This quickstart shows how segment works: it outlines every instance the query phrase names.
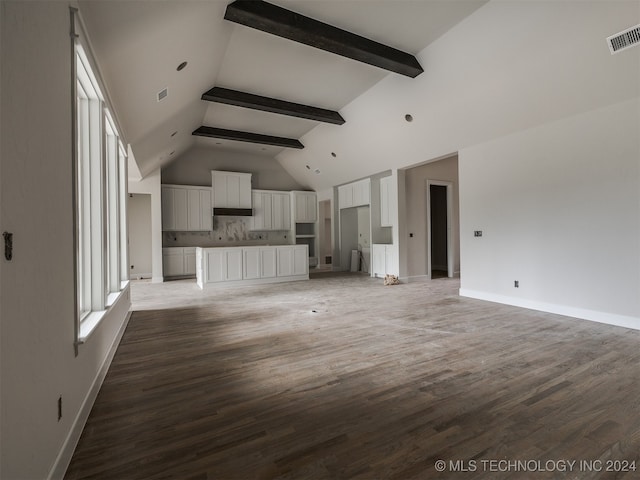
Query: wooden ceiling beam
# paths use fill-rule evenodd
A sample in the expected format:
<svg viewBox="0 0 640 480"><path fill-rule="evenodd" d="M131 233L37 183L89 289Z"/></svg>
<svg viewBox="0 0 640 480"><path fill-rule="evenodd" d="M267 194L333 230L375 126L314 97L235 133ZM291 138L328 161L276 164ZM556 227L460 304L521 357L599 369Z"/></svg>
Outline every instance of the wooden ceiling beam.
<svg viewBox="0 0 640 480"><path fill-rule="evenodd" d="M311 18L269 3L264 1L248 0L236 0L227 6L224 18L230 21L314 47L413 78L423 72L422 68L416 58L410 54Z"/></svg>
<svg viewBox="0 0 640 480"><path fill-rule="evenodd" d="M202 95L202 100L204 100L263 111L300 118L339 125L345 124L345 120L338 112L320 108L252 94L220 87L214 87Z"/></svg>
<svg viewBox="0 0 640 480"><path fill-rule="evenodd" d="M192 132L192 135L229 140L268 145L288 148L301 149L305 147L299 140L295 139L259 134L248 132L211 127L205 126L201 126Z"/></svg>

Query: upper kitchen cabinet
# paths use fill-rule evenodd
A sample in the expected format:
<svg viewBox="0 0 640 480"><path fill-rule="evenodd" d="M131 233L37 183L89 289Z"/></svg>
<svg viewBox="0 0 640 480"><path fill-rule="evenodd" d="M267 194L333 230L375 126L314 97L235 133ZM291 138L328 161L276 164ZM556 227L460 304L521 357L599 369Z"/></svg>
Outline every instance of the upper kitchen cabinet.
<svg viewBox="0 0 640 480"><path fill-rule="evenodd" d="M292 199L292 209L294 216L294 223L315 223L317 220L317 198L315 192L299 191L291 191Z"/></svg>
<svg viewBox="0 0 640 480"><path fill-rule="evenodd" d="M362 180L338 187L338 197L339 209L361 206L370 204L370 179L366 179Z"/></svg>
<svg viewBox="0 0 640 480"><path fill-rule="evenodd" d="M380 178L380 216L381 220L380 222L382 227L388 227L392 226L392 203L393 199L392 186L392 176Z"/></svg>
<svg viewBox="0 0 640 480"><path fill-rule="evenodd" d="M219 171L212 171L213 205L214 208L241 208L248 209L252 207L251 186L251 173L246 173Z"/></svg>
<svg viewBox="0 0 640 480"><path fill-rule="evenodd" d="M253 220L251 226L251 230L260 231L288 231L291 227L291 220L289 194L288 192L284 192L260 190L252 190L253 212Z"/></svg>
<svg viewBox="0 0 640 480"><path fill-rule="evenodd" d="M162 185L162 229L165 231L208 231L212 230L212 210L211 189L208 187L203 187L180 185Z"/></svg>

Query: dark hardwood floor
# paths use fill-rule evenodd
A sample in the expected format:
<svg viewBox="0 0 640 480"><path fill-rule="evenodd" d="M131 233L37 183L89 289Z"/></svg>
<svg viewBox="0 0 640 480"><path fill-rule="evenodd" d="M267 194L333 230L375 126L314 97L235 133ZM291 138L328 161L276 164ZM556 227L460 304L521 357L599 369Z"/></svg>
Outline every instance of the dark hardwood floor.
<svg viewBox="0 0 640 480"><path fill-rule="evenodd" d="M613 471L640 465L640 332L458 297L459 280L448 279L386 287L380 281L361 275L325 274L306 282L201 292L192 281L133 285L132 293L135 310L98 397L66 475L65 479L352 479L640 479L639 471ZM445 460L445 471L437 472L438 460Z"/></svg>

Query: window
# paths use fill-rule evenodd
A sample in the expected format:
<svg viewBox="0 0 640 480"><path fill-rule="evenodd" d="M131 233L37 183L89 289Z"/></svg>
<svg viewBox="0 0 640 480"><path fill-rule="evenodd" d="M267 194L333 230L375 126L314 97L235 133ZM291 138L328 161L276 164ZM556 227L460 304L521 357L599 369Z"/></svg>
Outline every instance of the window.
<svg viewBox="0 0 640 480"><path fill-rule="evenodd" d="M108 107L81 40L74 42L76 81L76 139L77 147L75 161L76 187L75 195L76 215L76 253L77 343L82 343L99 322L107 310L116 300L125 286L127 280L126 207L126 154L121 142L116 124Z"/></svg>

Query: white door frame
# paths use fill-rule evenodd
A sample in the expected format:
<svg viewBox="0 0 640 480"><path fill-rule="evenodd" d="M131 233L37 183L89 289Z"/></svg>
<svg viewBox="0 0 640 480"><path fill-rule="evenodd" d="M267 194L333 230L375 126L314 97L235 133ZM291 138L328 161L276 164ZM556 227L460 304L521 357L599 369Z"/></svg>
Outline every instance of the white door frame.
<svg viewBox="0 0 640 480"><path fill-rule="evenodd" d="M430 279L432 275L431 240L431 206L430 189L431 185L446 186L447 210L447 263L448 277L454 277L454 260L455 256L452 230L453 220L453 182L427 179L426 182L426 202L427 224L426 248L427 250L427 275Z"/></svg>

